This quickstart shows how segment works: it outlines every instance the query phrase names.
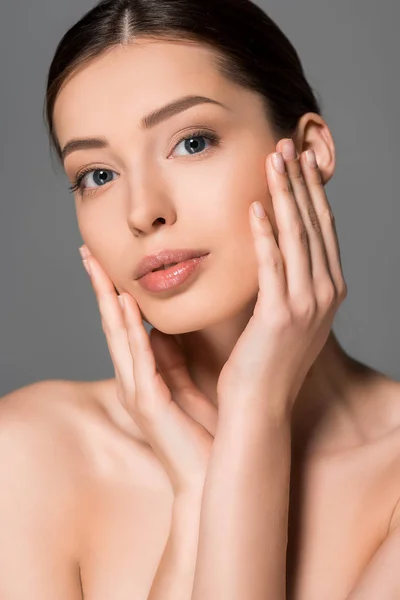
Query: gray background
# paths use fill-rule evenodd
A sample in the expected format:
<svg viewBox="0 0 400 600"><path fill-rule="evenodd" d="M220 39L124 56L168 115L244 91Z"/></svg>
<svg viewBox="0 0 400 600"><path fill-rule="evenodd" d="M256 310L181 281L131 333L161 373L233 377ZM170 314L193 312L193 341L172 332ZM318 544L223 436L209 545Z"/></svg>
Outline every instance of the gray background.
<svg viewBox="0 0 400 600"><path fill-rule="evenodd" d="M68 193L66 176L50 157L49 145L42 119L42 109L47 71L57 44L66 30L95 3L87 0L10 0L2 6L0 28L0 172L1 176L0 249L1 294L0 303L0 396L35 381L52 379L95 380L113 377L114 373L93 290L81 263L78 248L83 243L77 226L73 196ZM337 314L334 329L345 349L353 356L398 380L400 372L398 352L400 333L398 314L400 302L399 275L400 245L398 231L400 221L395 162L398 158L399 119L398 25L400 18L400 4L394 1L338 0L259 0L258 4L277 22L298 50L310 83L316 91L337 146L337 170L326 190L336 218L344 272L349 289L348 297Z"/></svg>

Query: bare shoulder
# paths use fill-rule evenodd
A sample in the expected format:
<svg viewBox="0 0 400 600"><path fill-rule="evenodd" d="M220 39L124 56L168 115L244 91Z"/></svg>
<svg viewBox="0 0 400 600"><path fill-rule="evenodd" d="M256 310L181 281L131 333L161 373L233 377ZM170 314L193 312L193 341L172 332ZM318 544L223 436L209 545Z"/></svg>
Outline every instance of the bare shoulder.
<svg viewBox="0 0 400 600"><path fill-rule="evenodd" d="M82 464L83 445L80 441L79 429L77 425L79 387L76 382L57 380L49 380L36 382L12 391L0 398L0 446L1 456L7 456L7 463L11 474L15 474L15 484L22 487L32 485L44 496L48 493L49 501L54 500L55 491L63 498L63 508L67 511L75 499L78 480L84 476L84 468ZM22 472L28 480L18 480Z"/></svg>
<svg viewBox="0 0 400 600"><path fill-rule="evenodd" d="M44 600L55 598L81 599L80 571L78 562L80 537L79 487L84 475L79 439L73 424L73 409L68 409L74 396L75 385L60 381L44 381L31 384L15 390L0 398L0 526L1 534L0 555L0 596L10 598L40 597Z"/></svg>
<svg viewBox="0 0 400 600"><path fill-rule="evenodd" d="M371 384L370 391L366 396L367 402L365 402L366 411L364 413L367 418L367 423L371 431L372 435L381 436L392 435L400 437L400 381L395 380L380 372L376 372L376 384Z"/></svg>
<svg viewBox="0 0 400 600"><path fill-rule="evenodd" d="M0 398L0 458L0 472L1 484L7 487L10 493L2 494L1 507L8 510L16 502L39 523L46 519L53 523L54 534L57 538L57 550L65 557L78 557L80 553L81 535L85 527L85 501L92 493L93 485L98 482L111 481L118 469L118 464L127 459L126 446L134 456L136 446L133 442L121 448L121 431L107 411L107 400L112 403L111 387L99 382L87 382L63 380L46 380L32 383L14 390Z"/></svg>
<svg viewBox="0 0 400 600"><path fill-rule="evenodd" d="M77 447L77 431L76 427L80 392L79 382L60 380L47 380L33 383L14 390L0 398L0 435L3 443L23 444L40 453L52 449L52 460L49 455L48 460L54 464L61 457L60 452L68 448L71 466L79 451L79 444Z"/></svg>
<svg viewBox="0 0 400 600"><path fill-rule="evenodd" d="M31 383L11 391L0 397L0 415L16 415L22 410L28 410L33 409L35 412L40 405L44 408L46 406L50 407L56 405L58 398L67 396L71 399L71 394L75 394L78 386L79 382L64 380L44 380Z"/></svg>
<svg viewBox="0 0 400 600"><path fill-rule="evenodd" d="M393 467L394 484L397 489L397 501L394 507L389 526L388 533L394 531L400 524L400 381L388 380L388 392L384 406L384 413L389 424L388 429L388 439L392 439L393 443L392 448ZM375 413L377 420L379 417L378 406Z"/></svg>
<svg viewBox="0 0 400 600"><path fill-rule="evenodd" d="M381 483L382 490L387 490L388 497L391 497L388 534L400 524L400 382L390 378L382 373L376 372L377 387L371 386L372 394L366 394L365 411L364 409L360 422L365 426L360 428L366 440L366 457L371 468L377 467L376 472L376 480Z"/></svg>
<svg viewBox="0 0 400 600"><path fill-rule="evenodd" d="M76 401L78 389L76 382L72 382L60 380L49 380L36 382L22 387L12 391L0 398L0 435L4 443L14 440L18 444L32 444L39 451L56 440L60 441L52 449L56 451L64 443L72 442L71 436L76 410Z"/></svg>
<svg viewBox="0 0 400 600"><path fill-rule="evenodd" d="M63 477L65 482L72 481L74 489L81 493L93 482L118 475L121 470L129 469L130 476L140 476L141 469L145 467L163 477L163 472L149 444L138 426L119 401L114 378L96 381L50 380L36 382L13 391L0 398L0 435L4 440L0 443L21 444L21 451L26 451L29 447L37 458L43 453L42 472L47 465L59 469L59 477Z"/></svg>
<svg viewBox="0 0 400 600"><path fill-rule="evenodd" d="M121 433L121 424L116 417L120 417L123 410L118 404L114 396L114 387L111 380L97 381L47 380L36 382L15 390L0 398L0 443L15 446L14 452L30 450L33 457L41 463L41 473L50 472L55 476L57 469L65 484L72 480L74 489L81 489L77 485L81 478L82 484L92 475L91 469L96 467L96 457L114 432L116 440Z"/></svg>

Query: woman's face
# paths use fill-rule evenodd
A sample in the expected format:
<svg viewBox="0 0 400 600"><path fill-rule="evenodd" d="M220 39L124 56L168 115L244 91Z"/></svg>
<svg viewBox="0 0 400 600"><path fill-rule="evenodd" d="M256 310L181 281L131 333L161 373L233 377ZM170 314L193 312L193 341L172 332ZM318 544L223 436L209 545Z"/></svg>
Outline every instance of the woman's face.
<svg viewBox="0 0 400 600"><path fill-rule="evenodd" d="M59 93L54 110L55 131L62 150L71 139L103 138L108 142L104 147L76 149L65 156L64 166L71 185L83 170L92 169L82 180L82 190L74 192L78 223L83 240L120 292L129 292L136 300L146 321L165 333L174 334L200 330L246 311L256 299L258 291L257 263L249 219L249 205L256 200L261 200L275 226L265 167L266 156L275 150L276 143L265 115L261 100L256 94L230 82L220 75L212 62L212 51L200 45L141 39L133 45L115 47L77 71ZM147 291L132 277L136 266L143 257L161 249L200 249L210 253L203 269L182 286L160 294ZM201 103L171 116L144 130L140 124L144 116L177 99L189 95L206 97L223 104ZM197 129L206 130L190 144L190 138ZM217 136L217 142L213 142L207 135Z"/></svg>

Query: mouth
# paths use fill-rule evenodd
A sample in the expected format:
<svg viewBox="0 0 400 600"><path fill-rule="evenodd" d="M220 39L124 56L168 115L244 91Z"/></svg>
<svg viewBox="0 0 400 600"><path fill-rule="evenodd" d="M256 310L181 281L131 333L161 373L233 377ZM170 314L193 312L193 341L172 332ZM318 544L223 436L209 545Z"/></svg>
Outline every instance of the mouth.
<svg viewBox="0 0 400 600"><path fill-rule="evenodd" d="M158 271L162 270L166 271L180 265L189 260L203 256L208 252L204 250L180 249L164 249L166 250L161 250L152 255L147 256L142 259L136 267L134 275L134 279L137 280L146 275Z"/></svg>
<svg viewBox="0 0 400 600"><path fill-rule="evenodd" d="M195 274L202 272L208 257L209 253L176 262L165 264L151 270L138 279L140 285L146 290L153 293L160 293L179 288L183 283L191 281L193 283L195 280Z"/></svg>
<svg viewBox="0 0 400 600"><path fill-rule="evenodd" d="M154 272L162 270L166 270L181 263L169 263L171 264L167 264L160 267L151 271L152 272Z"/></svg>

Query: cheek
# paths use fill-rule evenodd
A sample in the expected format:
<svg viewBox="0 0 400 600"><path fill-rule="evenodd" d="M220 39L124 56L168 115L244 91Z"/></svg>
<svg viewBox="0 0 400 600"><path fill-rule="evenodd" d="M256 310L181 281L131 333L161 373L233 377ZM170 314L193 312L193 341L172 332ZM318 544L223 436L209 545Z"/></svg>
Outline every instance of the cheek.
<svg viewBox="0 0 400 600"><path fill-rule="evenodd" d="M231 171L228 183L224 192L225 204L225 209L230 216L230 220L234 223L234 227L245 228L250 229L249 216L249 208L252 203L256 201L261 201L269 216L273 213L271 196L269 191L266 172L263 166L263 160L258 157L255 161L249 160L237 166Z"/></svg>
<svg viewBox="0 0 400 600"><path fill-rule="evenodd" d="M210 239L211 246L217 247L219 252L223 252L226 264L247 265L255 262L255 253L253 237L250 226L249 207L255 201L260 200L265 207L269 216L273 215L272 203L265 170L265 159L261 152L251 152L236 154L218 162L217 168L208 166L208 172L192 195L192 201L190 215L191 226L188 220L183 229L193 227L193 223L197 223L198 231L203 232L200 236L205 245ZM185 220L190 217L182 209L182 216Z"/></svg>
<svg viewBox="0 0 400 600"><path fill-rule="evenodd" d="M91 251L100 259L101 255L114 257L118 254L124 243L121 235L122 231L121 226L125 224L121 222L121 215L117 209L106 210L107 207L100 204L101 199L99 194L98 198L93 198L92 206L90 206L90 198L86 200L86 205L82 204L78 209L76 215L79 230L84 241ZM95 200L99 200L96 207Z"/></svg>
<svg viewBox="0 0 400 600"><path fill-rule="evenodd" d="M120 229L108 221L105 223L101 216L92 214L90 218L83 213L78 216L78 227L83 241L100 264L105 272L111 280L114 286L120 282L120 285L127 274L123 272L127 267L126 248L129 247L129 241L123 240ZM131 264L133 259L131 258Z"/></svg>
<svg viewBox="0 0 400 600"><path fill-rule="evenodd" d="M268 218L276 235L277 229L275 216L271 194L269 187L265 164L266 157L258 155L254 160L249 160L238 168L232 171L232 176L230 182L229 204L231 212L231 218L234 222L233 227L243 228L245 225L250 231L249 210L251 204L256 201L261 201L267 213Z"/></svg>
<svg viewBox="0 0 400 600"><path fill-rule="evenodd" d="M218 287L222 295L228 291L237 295L237 300L251 297L254 293L258 280L258 268L253 235L250 224L249 208L252 202L261 199L265 206L268 201L266 186L262 184L259 174L255 173L253 180L245 182L245 178L234 176L229 181L229 185L225 184L225 188L219 190L220 195L214 197L215 205L219 207L215 212L215 222L204 223L204 232L213 228L213 237L217 260L219 267L215 272L218 279Z"/></svg>

